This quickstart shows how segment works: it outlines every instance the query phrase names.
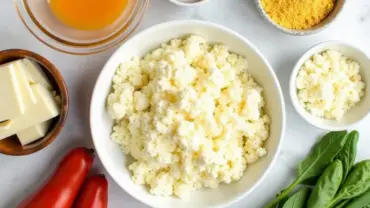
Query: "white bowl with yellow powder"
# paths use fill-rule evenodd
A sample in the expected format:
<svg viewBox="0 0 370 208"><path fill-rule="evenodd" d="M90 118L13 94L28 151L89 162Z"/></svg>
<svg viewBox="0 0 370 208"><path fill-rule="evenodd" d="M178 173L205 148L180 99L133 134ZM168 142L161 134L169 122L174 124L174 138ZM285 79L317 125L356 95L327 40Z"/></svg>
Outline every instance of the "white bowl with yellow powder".
<svg viewBox="0 0 370 208"><path fill-rule="evenodd" d="M313 34L321 31L329 26L333 22L334 22L348 0L323 0L319 1L305 0L294 1L288 0L282 0L278 1L274 0L255 0L258 10L265 19L277 29L288 34L301 36Z"/></svg>

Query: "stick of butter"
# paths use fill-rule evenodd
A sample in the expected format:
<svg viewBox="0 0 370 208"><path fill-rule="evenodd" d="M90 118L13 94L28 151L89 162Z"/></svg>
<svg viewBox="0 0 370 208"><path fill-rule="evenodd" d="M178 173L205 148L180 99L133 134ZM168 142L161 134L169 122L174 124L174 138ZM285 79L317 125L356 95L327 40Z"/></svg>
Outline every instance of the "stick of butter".
<svg viewBox="0 0 370 208"><path fill-rule="evenodd" d="M52 86L50 82L42 68L41 68L39 64L32 60L26 58L22 60L22 62L24 66L27 70L25 70L26 72L26 74L30 83L34 84L35 83L39 83L45 86L46 88L51 89L52 89Z"/></svg>
<svg viewBox="0 0 370 208"><path fill-rule="evenodd" d="M25 113L25 105L23 101L19 84L13 64L10 63L0 66L0 100L1 98L0 105L0 122L2 122L19 116Z"/></svg>
<svg viewBox="0 0 370 208"><path fill-rule="evenodd" d="M15 134L32 126L34 126L48 120L52 119L60 114L60 109L57 104L51 92L42 85L40 84L35 84L30 86L36 97L37 102L33 104L31 100L27 100L26 105L27 107L24 115L11 119L11 125L6 129L0 129L0 139L3 139Z"/></svg>
<svg viewBox="0 0 370 208"><path fill-rule="evenodd" d="M18 60L11 63L13 64L17 80L18 80L19 86L21 93L22 99L23 101L27 100L31 100L33 102L31 103L36 103L36 98L31 88L31 86L26 75L27 68L25 68L25 65L24 65L22 60Z"/></svg>
<svg viewBox="0 0 370 208"><path fill-rule="evenodd" d="M39 139L45 136L49 128L52 121L50 120L44 122L28 128L22 131L17 133L17 136L19 140L22 145L26 145Z"/></svg>

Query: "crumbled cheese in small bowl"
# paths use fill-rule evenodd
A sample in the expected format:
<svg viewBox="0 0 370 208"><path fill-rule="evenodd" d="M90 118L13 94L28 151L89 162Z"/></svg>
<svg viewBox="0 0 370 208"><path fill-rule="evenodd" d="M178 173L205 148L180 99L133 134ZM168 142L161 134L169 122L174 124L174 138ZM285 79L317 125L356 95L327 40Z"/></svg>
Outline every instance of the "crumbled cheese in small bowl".
<svg viewBox="0 0 370 208"><path fill-rule="evenodd" d="M340 130L349 128L362 120L370 112L370 105L365 103L370 103L369 88L368 82L370 75L370 60L363 52L356 48L345 43L337 41L330 41L319 44L307 51L297 63L292 73L290 80L290 95L294 106L299 114L311 124L317 127L328 130Z"/></svg>
<svg viewBox="0 0 370 208"><path fill-rule="evenodd" d="M138 200L152 207L170 208L181 208L226 207L251 193L263 179L273 164L279 151L285 127L284 99L277 78L267 61L249 41L229 29L211 23L194 21L175 21L161 24L145 30L133 37L120 47L107 63L99 76L92 96L90 112L90 124L94 145L102 163L112 178L123 189ZM247 139L239 134L247 134L251 137L264 139ZM109 114L107 110L107 98L112 101L108 104ZM206 50L209 55L200 57ZM122 151L130 154L125 155Z"/></svg>

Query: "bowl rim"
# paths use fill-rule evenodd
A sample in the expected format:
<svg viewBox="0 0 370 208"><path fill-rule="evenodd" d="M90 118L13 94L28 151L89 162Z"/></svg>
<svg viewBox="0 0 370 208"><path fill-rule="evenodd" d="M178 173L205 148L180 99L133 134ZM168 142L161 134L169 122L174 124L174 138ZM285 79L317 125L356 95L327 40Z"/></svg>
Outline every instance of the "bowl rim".
<svg viewBox="0 0 370 208"><path fill-rule="evenodd" d="M15 156L19 156L28 155L34 153L43 149L53 142L58 136L64 127L68 116L69 108L69 103L70 103L68 90L64 79L57 67L44 57L34 52L22 49L8 49L0 51L0 56L18 57L18 59L26 58L30 58L34 60L39 64L43 65L43 66L52 76L54 80L58 87L62 100L61 107L60 105L61 110L60 114L57 118L56 122L53 128L49 129L48 133L35 144L31 144L30 143L31 147L20 151L9 151L5 149L0 149L0 154Z"/></svg>
<svg viewBox="0 0 370 208"><path fill-rule="evenodd" d="M93 43L89 43L77 44L57 37L51 33L40 24L34 16L28 5L23 2L26 0L13 0L17 15L27 30L38 40L43 44L57 51L68 54L73 55L87 55L96 54L107 50L120 44L129 38L135 31L142 21L147 9L149 5L149 0L142 0L142 6L141 11L134 11L133 16L130 17L128 22L118 31L104 39ZM97 48L97 50L88 51L84 52L74 52L73 49L90 49L96 47L100 47L104 46L103 48ZM31 20L32 24L28 23L26 19L22 14L22 10L26 10L25 11ZM24 4L22 9L18 2L20 1ZM43 35L38 35L36 31L40 31ZM124 35L127 30L129 32ZM45 34L46 38L42 36ZM33 29L34 26L37 29ZM120 38L123 34L123 36L120 40ZM104 44L109 44L105 46L104 45ZM57 46L59 45L64 47ZM130 25L132 28L130 29ZM69 48L62 48L67 47Z"/></svg>
<svg viewBox="0 0 370 208"><path fill-rule="evenodd" d="M308 28L304 30L299 30L286 28L278 24L271 19L266 13L265 9L262 7L261 0L254 0L258 10L261 16L276 29L286 34L298 36L304 36L311 35L315 34L324 30L330 26L335 22L338 17L342 12L344 9L345 4L349 1L347 0L343 0L343 3L341 7L331 20L328 22L319 27L313 28Z"/></svg>
<svg viewBox="0 0 370 208"><path fill-rule="evenodd" d="M289 83L289 92L291 101L294 108L299 115L308 123L318 128L323 130L334 131L339 131L345 129L349 129L362 122L370 115L370 111L369 111L356 121L350 124L339 126L338 127L330 125L324 124L320 124L308 118L303 112L306 112L299 102L296 91L296 77L302 65L307 57L310 58L315 54L312 52L324 46L325 49L322 49L321 52L330 49L324 45L336 44L341 46L345 46L353 49L365 56L370 62L370 58L364 51L357 47L345 41L339 40L330 40L328 41L324 41L316 44L308 49L303 53L295 64L291 73ZM318 119L325 120L329 119L320 118Z"/></svg>
<svg viewBox="0 0 370 208"><path fill-rule="evenodd" d="M208 2L210 0L199 0L196 2L187 2L179 0L169 0L170 2L179 6L190 7L195 6L199 6L204 4Z"/></svg>
<svg viewBox="0 0 370 208"><path fill-rule="evenodd" d="M272 168L279 156L284 138L286 123L286 115L284 98L280 84L275 72L268 61L258 49L255 45L238 33L224 26L211 22L200 20L174 20L154 25L141 31L129 39L126 43L122 45L113 53L104 66L99 75L96 81L92 94L90 106L89 123L90 130L92 138L97 154L101 161L103 166L111 177L117 183L120 188L137 200L152 207L156 208L157 206L148 201L146 201L140 197L136 196L123 186L121 186L117 179L112 176L110 168L108 170L104 161L106 160L96 143L97 138L94 134L94 130L93 129L95 121L94 116L94 102L97 98L99 89L97 87L98 83L102 82L104 72L108 70L108 65L113 61L113 57L116 57L120 50L127 44L143 37L151 30L159 30L170 27L181 25L199 25L216 28L232 35L246 43L263 61L272 77L277 88L277 92L280 99L281 123L280 121L281 128L275 154L263 173L257 181L253 184L251 188L238 196L221 204L212 207L226 207L239 201L253 192L261 183Z"/></svg>

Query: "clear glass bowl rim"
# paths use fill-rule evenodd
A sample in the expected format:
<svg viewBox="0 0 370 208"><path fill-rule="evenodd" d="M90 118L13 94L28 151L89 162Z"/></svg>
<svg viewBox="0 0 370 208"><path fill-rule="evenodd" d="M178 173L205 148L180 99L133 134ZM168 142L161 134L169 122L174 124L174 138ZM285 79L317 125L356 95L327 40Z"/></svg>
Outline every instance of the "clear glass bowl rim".
<svg viewBox="0 0 370 208"><path fill-rule="evenodd" d="M26 28L34 37L47 46L57 51L73 55L87 55L99 53L109 49L123 42L133 33L140 23L149 4L149 0L138 0L138 5L135 7L133 12L126 24L116 32L112 34L105 39L90 43L76 43L62 39L52 34L46 29L37 21L28 5L27 0L13 0L14 5L17 13L20 19ZM30 25L25 18L23 13L25 12L32 21ZM44 38L37 34L41 32L47 38ZM73 50L79 49L80 51L77 52ZM86 49L86 52L81 50ZM20 5L22 2L24 6Z"/></svg>

